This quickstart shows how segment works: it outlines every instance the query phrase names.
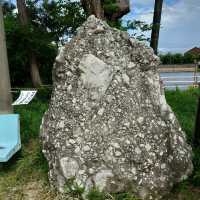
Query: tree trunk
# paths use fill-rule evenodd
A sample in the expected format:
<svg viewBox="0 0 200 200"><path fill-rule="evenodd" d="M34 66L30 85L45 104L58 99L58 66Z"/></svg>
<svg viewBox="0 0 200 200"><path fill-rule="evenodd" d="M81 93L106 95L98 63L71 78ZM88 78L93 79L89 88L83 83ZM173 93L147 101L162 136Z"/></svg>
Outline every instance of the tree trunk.
<svg viewBox="0 0 200 200"><path fill-rule="evenodd" d="M26 5L25 0L17 0L17 5L19 16L20 21L23 26L26 26L28 23L28 18Z"/></svg>
<svg viewBox="0 0 200 200"><path fill-rule="evenodd" d="M104 17L104 12L103 7L102 0L81 0L81 3L85 11L90 15L94 14L97 18L99 18L103 19Z"/></svg>
<svg viewBox="0 0 200 200"><path fill-rule="evenodd" d="M116 21L122 17L122 16L126 14L130 11L130 7L129 0L115 0L115 2L112 2L112 3L114 7L114 3L116 7L116 11L114 13L108 12L106 14L106 10L104 10L104 0L81 0L81 3L84 9L88 15L90 15L94 14L97 18L101 18L102 19L106 18L107 20Z"/></svg>
<svg viewBox="0 0 200 200"><path fill-rule="evenodd" d="M113 21L116 21L125 15L130 12L130 5L129 0L116 0L117 9L116 12L115 12L111 15L111 19L109 20ZM105 15L107 14L106 12ZM109 14L108 15L109 17Z"/></svg>
<svg viewBox="0 0 200 200"><path fill-rule="evenodd" d="M11 92L10 79L8 63L7 55L6 44L4 28L3 17L3 13L1 3L0 6L0 114L8 114L13 112L12 103L12 97Z"/></svg>
<svg viewBox="0 0 200 200"><path fill-rule="evenodd" d="M36 55L32 52L29 53L30 70L31 77L33 86L36 87L40 87L42 84L41 78L40 76L39 69L36 56L34 56ZM20 21L22 25L23 26L27 26L28 24L29 19L28 16L25 0L17 0L17 5L19 16Z"/></svg>
<svg viewBox="0 0 200 200"><path fill-rule="evenodd" d="M30 56L31 61L30 59L31 69L31 77L33 86L36 87L36 88L41 86L42 84L42 82L40 78L39 70L37 65L37 61L35 56L36 55L32 54Z"/></svg>
<svg viewBox="0 0 200 200"><path fill-rule="evenodd" d="M151 42L150 45L153 49L155 54L157 55L158 53L158 44L159 38L160 26L162 10L163 0L155 0L154 14L153 23L151 38Z"/></svg>

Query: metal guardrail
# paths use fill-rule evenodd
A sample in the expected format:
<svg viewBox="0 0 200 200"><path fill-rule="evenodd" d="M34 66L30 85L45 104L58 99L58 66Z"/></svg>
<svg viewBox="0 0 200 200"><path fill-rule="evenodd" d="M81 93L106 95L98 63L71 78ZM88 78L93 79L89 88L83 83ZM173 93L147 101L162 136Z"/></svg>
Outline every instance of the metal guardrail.
<svg viewBox="0 0 200 200"><path fill-rule="evenodd" d="M195 87L199 85L200 81L200 76L198 72L198 63L195 59L194 67L194 71L193 75L186 76L182 75L184 76L166 76L160 77L162 81L164 87L167 88L175 88L177 87L182 88L186 88L190 86L194 86Z"/></svg>
<svg viewBox="0 0 200 200"><path fill-rule="evenodd" d="M162 77L162 79L168 79L177 78L175 79L184 78L184 79L191 78L200 78L200 76L171 76L169 77Z"/></svg>
<svg viewBox="0 0 200 200"><path fill-rule="evenodd" d="M200 82L200 76L196 73L195 72L193 76L166 76L160 77L162 81L164 88L178 88L176 87L182 88L186 88L190 86L194 86L194 87L198 86L198 85Z"/></svg>

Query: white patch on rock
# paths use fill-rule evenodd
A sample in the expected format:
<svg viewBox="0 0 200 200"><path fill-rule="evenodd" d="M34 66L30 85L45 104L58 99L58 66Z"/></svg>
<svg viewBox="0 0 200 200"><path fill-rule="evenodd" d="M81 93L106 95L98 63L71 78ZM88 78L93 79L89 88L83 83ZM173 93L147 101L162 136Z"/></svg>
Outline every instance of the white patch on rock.
<svg viewBox="0 0 200 200"><path fill-rule="evenodd" d="M148 152L151 148L151 145L150 144L146 144L145 147Z"/></svg>
<svg viewBox="0 0 200 200"><path fill-rule="evenodd" d="M114 142L112 142L111 145L116 148L120 148L120 145L118 143Z"/></svg>
<svg viewBox="0 0 200 200"><path fill-rule="evenodd" d="M75 138L76 137L77 137L81 136L82 132L80 127L75 127L73 133Z"/></svg>
<svg viewBox="0 0 200 200"><path fill-rule="evenodd" d="M166 168L166 164L164 163L162 164L161 165L161 169L165 169Z"/></svg>
<svg viewBox="0 0 200 200"><path fill-rule="evenodd" d="M64 54L65 56L65 50L64 52L65 48L66 47L60 47L59 50L58 56L56 57L56 61L60 63L64 63L65 61Z"/></svg>
<svg viewBox="0 0 200 200"><path fill-rule="evenodd" d="M65 158L60 159L60 163L61 169L63 173L63 174L67 179L75 177L77 175L79 168L78 162L74 159L67 157L63 157Z"/></svg>
<svg viewBox="0 0 200 200"><path fill-rule="evenodd" d="M75 144L77 142L75 140L71 139L69 139L69 143L71 144Z"/></svg>
<svg viewBox="0 0 200 200"><path fill-rule="evenodd" d="M84 151L86 152L90 150L90 147L87 145L83 147L83 151Z"/></svg>
<svg viewBox="0 0 200 200"><path fill-rule="evenodd" d="M101 191L105 188L106 188L106 183L108 178L112 178L114 176L111 170L104 169L100 171L94 176L94 177L93 179L96 187Z"/></svg>
<svg viewBox="0 0 200 200"><path fill-rule="evenodd" d="M99 109L98 114L99 115L103 115L104 111L104 108L100 108L102 109Z"/></svg>
<svg viewBox="0 0 200 200"><path fill-rule="evenodd" d="M79 154L80 150L80 148L81 147L77 146L74 151L76 154Z"/></svg>
<svg viewBox="0 0 200 200"><path fill-rule="evenodd" d="M166 101L166 99L164 95L160 95L160 100L161 114L165 115L164 114L168 111L169 111L169 107Z"/></svg>
<svg viewBox="0 0 200 200"><path fill-rule="evenodd" d="M70 77L72 76L72 73L69 71L67 71L66 75Z"/></svg>
<svg viewBox="0 0 200 200"><path fill-rule="evenodd" d="M127 127L131 126L130 125L130 122L126 122L123 124Z"/></svg>
<svg viewBox="0 0 200 200"><path fill-rule="evenodd" d="M128 69L132 69L136 67L136 64L132 62L130 62L127 67Z"/></svg>
<svg viewBox="0 0 200 200"><path fill-rule="evenodd" d="M136 168L134 166L131 170L132 173L135 174L136 174Z"/></svg>
<svg viewBox="0 0 200 200"><path fill-rule="evenodd" d="M92 174L96 171L92 168L91 168L88 170L90 174Z"/></svg>
<svg viewBox="0 0 200 200"><path fill-rule="evenodd" d="M125 143L129 145L131 142L127 139L125 142Z"/></svg>
<svg viewBox="0 0 200 200"><path fill-rule="evenodd" d="M125 83L129 85L130 81L130 79L128 75L126 74L122 74L122 78Z"/></svg>
<svg viewBox="0 0 200 200"><path fill-rule="evenodd" d="M121 156L121 152L120 151L116 151L115 154L117 157Z"/></svg>
<svg viewBox="0 0 200 200"><path fill-rule="evenodd" d="M114 159L113 154L113 150L111 146L110 147L106 149L104 159L110 161Z"/></svg>
<svg viewBox="0 0 200 200"><path fill-rule="evenodd" d="M143 117L140 117L136 120L140 123L142 123L144 119Z"/></svg>
<svg viewBox="0 0 200 200"><path fill-rule="evenodd" d="M79 174L82 175L85 173L85 170L79 170Z"/></svg>
<svg viewBox="0 0 200 200"><path fill-rule="evenodd" d="M64 121L60 121L58 125L59 128L64 128L65 126L65 125Z"/></svg>
<svg viewBox="0 0 200 200"><path fill-rule="evenodd" d="M169 118L172 122L173 124L174 122L176 119L175 120L175 115L172 113L169 114Z"/></svg>
<svg viewBox="0 0 200 200"><path fill-rule="evenodd" d="M135 150L136 154L141 154L141 152L140 148L136 147Z"/></svg>
<svg viewBox="0 0 200 200"><path fill-rule="evenodd" d="M112 70L110 66L109 66L104 62L95 56L91 54L87 54L83 56L78 67L82 72L81 75L81 80L86 88L89 88L91 92L93 99L99 99L104 94L108 87L112 79Z"/></svg>
<svg viewBox="0 0 200 200"><path fill-rule="evenodd" d="M70 85L67 87L67 90L69 93L72 89L72 85Z"/></svg>

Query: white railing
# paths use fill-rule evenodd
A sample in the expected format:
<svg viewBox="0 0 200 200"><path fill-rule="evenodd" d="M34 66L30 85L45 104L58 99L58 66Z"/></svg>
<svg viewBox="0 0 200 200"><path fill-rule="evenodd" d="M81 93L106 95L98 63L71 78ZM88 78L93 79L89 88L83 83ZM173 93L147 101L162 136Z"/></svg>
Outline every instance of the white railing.
<svg viewBox="0 0 200 200"><path fill-rule="evenodd" d="M200 76L175 76L163 77L161 76L162 79L174 79L172 78L176 79L183 78L185 79L190 78L194 79L195 78L200 78Z"/></svg>
<svg viewBox="0 0 200 200"><path fill-rule="evenodd" d="M160 77L162 81L164 87L167 88L177 88L175 87L182 88L186 88L190 86L198 86L196 85L200 84L200 76L197 74L195 72L193 76L189 75L191 76L162 76Z"/></svg>

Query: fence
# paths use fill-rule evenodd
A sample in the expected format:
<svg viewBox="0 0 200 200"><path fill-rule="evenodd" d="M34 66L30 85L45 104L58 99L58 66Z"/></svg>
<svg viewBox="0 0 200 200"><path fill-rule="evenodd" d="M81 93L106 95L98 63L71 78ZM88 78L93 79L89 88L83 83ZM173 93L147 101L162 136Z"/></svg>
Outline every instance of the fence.
<svg viewBox="0 0 200 200"><path fill-rule="evenodd" d="M192 86L197 87L200 82L200 75L198 75L194 73L194 74L192 77L191 75L185 76L161 76L161 79L164 87L168 89L173 89L177 88L177 87L181 89L185 89L189 87L190 86Z"/></svg>

